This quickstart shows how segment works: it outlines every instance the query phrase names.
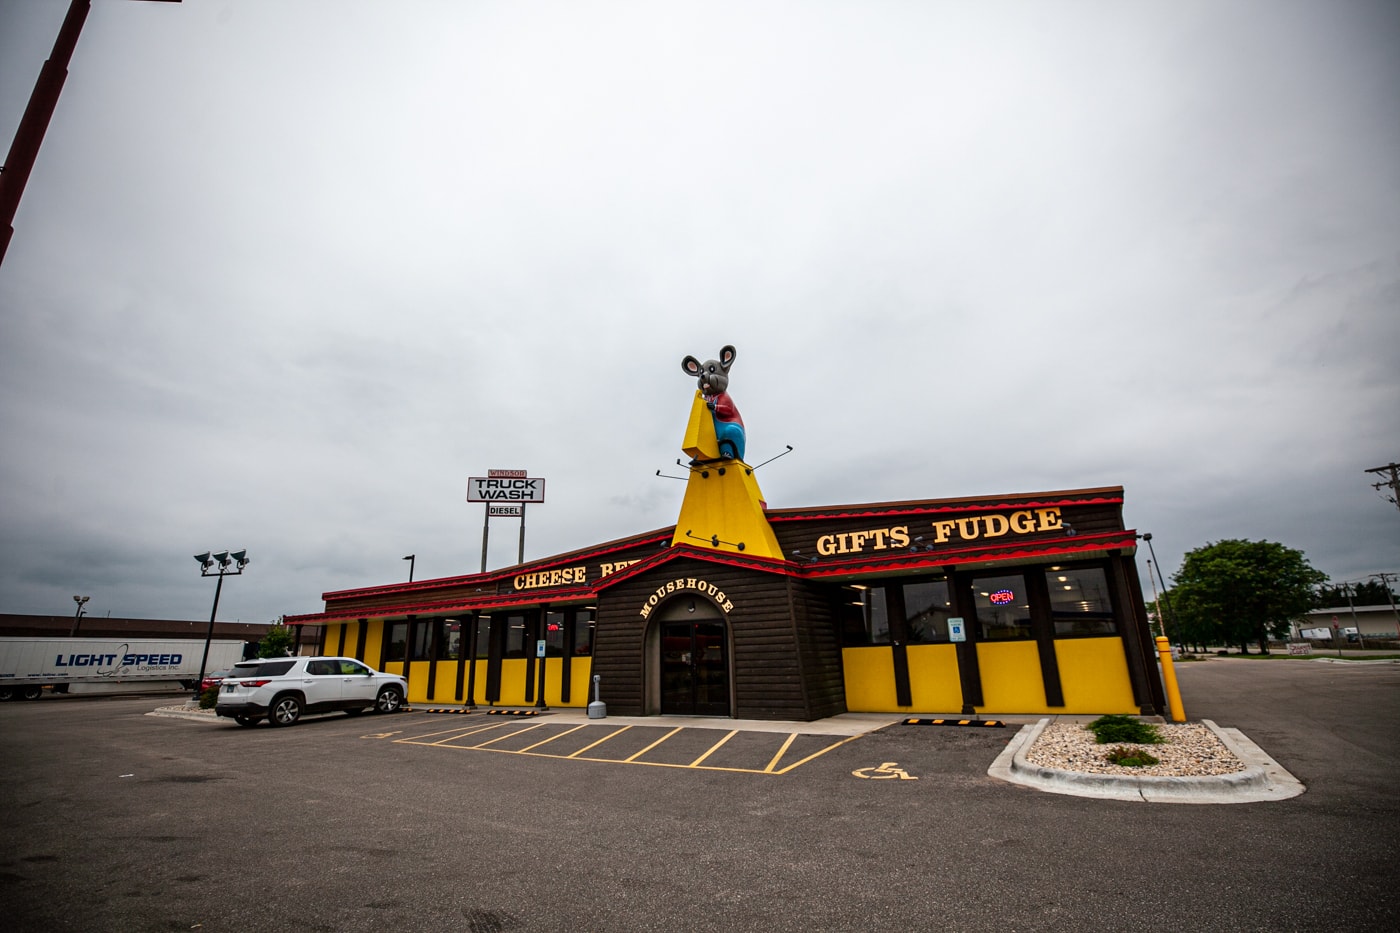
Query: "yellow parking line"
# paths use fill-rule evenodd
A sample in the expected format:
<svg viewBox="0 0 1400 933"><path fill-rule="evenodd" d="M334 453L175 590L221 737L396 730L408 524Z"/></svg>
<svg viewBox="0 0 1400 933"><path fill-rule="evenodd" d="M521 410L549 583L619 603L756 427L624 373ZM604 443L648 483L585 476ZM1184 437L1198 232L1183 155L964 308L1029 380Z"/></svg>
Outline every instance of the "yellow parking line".
<svg viewBox="0 0 1400 933"><path fill-rule="evenodd" d="M407 737L403 741L411 741L430 738L434 736L453 734L461 734L463 731L460 725L453 729L443 730Z"/></svg>
<svg viewBox="0 0 1400 933"><path fill-rule="evenodd" d="M522 754L527 753L540 746L572 733L581 729L586 728L587 724L581 724L544 740L519 750Z"/></svg>
<svg viewBox="0 0 1400 933"><path fill-rule="evenodd" d="M487 742L470 747L480 749L500 741L540 728L545 723L537 723L527 727L505 735L500 736Z"/></svg>
<svg viewBox="0 0 1400 933"><path fill-rule="evenodd" d="M827 746L792 763L779 768L780 763L801 733L790 733L777 751L762 770L755 768L709 766L702 764L735 736L739 730L731 731L690 764L644 761L640 758L686 728L674 728L641 750L624 759L588 757L586 753L633 727L628 725L617 728L603 737L568 755L533 750L592 725L588 723L577 725L520 749L503 749L488 747L508 738L515 737L550 724L543 722L536 722L475 745L452 744L466 737L522 725L517 720L512 722L485 724L469 730L449 730L393 740L401 744L417 744L429 747L453 748L466 751L485 751L503 754L522 754L535 757L614 764L629 764L671 768L720 771L748 774L785 774L860 737L850 736ZM447 737L431 742L420 741L438 735Z"/></svg>
<svg viewBox="0 0 1400 933"><path fill-rule="evenodd" d="M682 730L683 727L675 727L668 733L623 761L628 762L633 762L633 761L662 743Z"/></svg>
<svg viewBox="0 0 1400 933"><path fill-rule="evenodd" d="M734 736L738 730L731 731L723 738L702 755L690 764L689 767L697 767L706 759Z"/></svg>
<svg viewBox="0 0 1400 933"><path fill-rule="evenodd" d="M446 745L450 743L466 737L503 728L507 724L503 723L494 723L489 725L484 724L472 729L464 730L459 729L455 730L445 738L439 740L435 742L425 743L431 745Z"/></svg>
<svg viewBox="0 0 1400 933"><path fill-rule="evenodd" d="M566 757L569 758L574 758L619 734L633 727L629 725L622 727L610 734Z"/></svg>
<svg viewBox="0 0 1400 933"><path fill-rule="evenodd" d="M793 743L797 737L797 733L791 733L788 737L779 750L763 770L768 773L772 773L775 766Z"/></svg>
<svg viewBox="0 0 1400 933"><path fill-rule="evenodd" d="M861 736L857 735L848 737L806 757L777 771L771 773L784 774L794 769L799 766L860 737Z"/></svg>

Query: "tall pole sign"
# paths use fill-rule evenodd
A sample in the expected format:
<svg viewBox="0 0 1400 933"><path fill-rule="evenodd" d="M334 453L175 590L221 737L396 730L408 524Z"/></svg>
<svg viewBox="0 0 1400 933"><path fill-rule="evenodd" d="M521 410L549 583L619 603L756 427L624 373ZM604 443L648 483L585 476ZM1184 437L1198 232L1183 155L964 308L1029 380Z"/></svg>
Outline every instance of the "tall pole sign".
<svg viewBox="0 0 1400 933"><path fill-rule="evenodd" d="M545 479L529 477L526 470L501 469L490 469L486 477L470 477L467 492L467 502L482 502L487 505L483 529L481 573L486 571L489 536L489 521L491 517L520 517L518 563L524 563L525 521L525 508L528 503L544 503Z"/></svg>

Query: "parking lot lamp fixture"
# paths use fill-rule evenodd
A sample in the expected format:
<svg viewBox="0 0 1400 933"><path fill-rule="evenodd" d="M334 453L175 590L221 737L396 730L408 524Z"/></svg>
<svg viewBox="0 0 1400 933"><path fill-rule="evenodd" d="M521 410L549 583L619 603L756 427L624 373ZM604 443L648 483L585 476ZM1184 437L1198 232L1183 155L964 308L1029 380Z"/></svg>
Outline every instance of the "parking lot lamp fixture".
<svg viewBox="0 0 1400 933"><path fill-rule="evenodd" d="M74 595L72 599L77 603L77 607L72 628L70 632L70 637L76 637L80 624L80 620L84 610L84 604L89 601L90 597Z"/></svg>
<svg viewBox="0 0 1400 933"><path fill-rule="evenodd" d="M241 575L248 562L246 549L232 552L226 551L215 553L206 552L193 556L200 565L201 576L217 576L216 590L206 635L198 678L195 682L194 695L197 703L206 670L207 660L224 576Z"/></svg>

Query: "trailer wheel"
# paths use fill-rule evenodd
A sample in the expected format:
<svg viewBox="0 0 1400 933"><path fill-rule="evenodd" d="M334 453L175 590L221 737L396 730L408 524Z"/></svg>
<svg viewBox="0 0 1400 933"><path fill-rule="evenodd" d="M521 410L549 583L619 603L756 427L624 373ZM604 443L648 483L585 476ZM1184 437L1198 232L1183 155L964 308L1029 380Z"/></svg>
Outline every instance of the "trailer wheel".
<svg viewBox="0 0 1400 933"><path fill-rule="evenodd" d="M37 700L42 694L42 686L36 685L28 685L20 688L20 698L26 700Z"/></svg>
<svg viewBox="0 0 1400 933"><path fill-rule="evenodd" d="M11 687L0 687L0 702L13 700L15 696L15 690Z"/></svg>

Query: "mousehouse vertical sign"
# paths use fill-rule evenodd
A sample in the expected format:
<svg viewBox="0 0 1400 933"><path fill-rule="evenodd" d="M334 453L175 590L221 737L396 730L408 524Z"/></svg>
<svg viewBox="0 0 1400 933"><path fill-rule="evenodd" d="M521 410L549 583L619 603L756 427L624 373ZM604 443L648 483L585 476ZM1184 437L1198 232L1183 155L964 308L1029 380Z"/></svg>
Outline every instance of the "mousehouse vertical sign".
<svg viewBox="0 0 1400 933"><path fill-rule="evenodd" d="M482 542L481 573L486 572L489 535L489 522L491 517L520 517L518 563L524 563L525 521L526 504L545 502L545 479L529 477L526 470L506 469L489 469L487 477L469 477L467 501L486 503Z"/></svg>

